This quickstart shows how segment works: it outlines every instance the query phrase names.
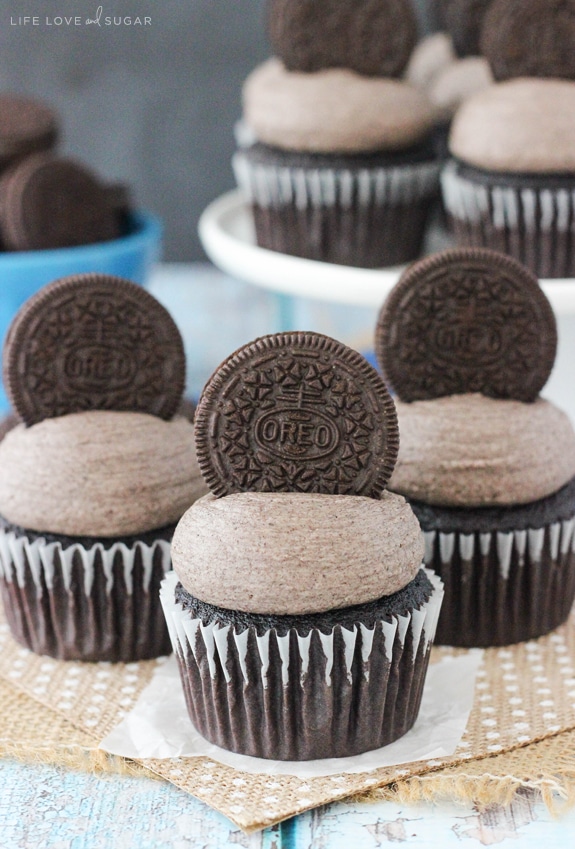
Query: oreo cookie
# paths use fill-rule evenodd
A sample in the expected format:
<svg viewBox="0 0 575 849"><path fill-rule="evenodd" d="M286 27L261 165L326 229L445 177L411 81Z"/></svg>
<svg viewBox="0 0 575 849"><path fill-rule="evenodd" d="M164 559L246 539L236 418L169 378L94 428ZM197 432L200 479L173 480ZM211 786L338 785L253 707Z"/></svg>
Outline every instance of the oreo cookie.
<svg viewBox="0 0 575 849"><path fill-rule="evenodd" d="M399 445L395 406L379 375L359 353L326 336L308 332L289 332L262 337L241 348L224 361L205 386L195 414L196 450L201 471L211 491L218 496L245 491L279 491L363 495L378 498L393 470Z"/></svg>
<svg viewBox="0 0 575 849"><path fill-rule="evenodd" d="M44 287L24 304L13 320L5 340L3 354L3 374L5 389L14 411L28 425L50 418L86 410L111 410L144 412L169 420L175 414L181 402L185 381L185 355L181 336L170 314L154 297L132 282L116 277L97 274L81 274L57 280Z"/></svg>
<svg viewBox="0 0 575 849"><path fill-rule="evenodd" d="M120 218L115 197L88 168L72 160L54 157L47 153L27 157L5 173L0 183L0 228L4 244L8 249L20 251L69 247L111 240L120 236Z"/></svg>
<svg viewBox="0 0 575 849"><path fill-rule="evenodd" d="M275 53L290 71L313 72L332 67L341 67L369 76L400 77L417 42L417 22L409 0L267 0L267 27L269 40Z"/></svg>
<svg viewBox="0 0 575 849"><path fill-rule="evenodd" d="M481 51L489 61L494 78L499 81L517 77L542 77L575 79L575 0L492 0L484 20L480 43Z"/></svg>
<svg viewBox="0 0 575 849"><path fill-rule="evenodd" d="M547 381L553 366L557 347L557 330L553 311L535 276L514 259L487 249L462 248L441 252L415 263L407 269L384 303L377 322L375 346L377 359L386 378L401 400L408 402L464 393L481 393L486 396L527 402L534 401Z"/></svg>
<svg viewBox="0 0 575 849"><path fill-rule="evenodd" d="M473 55L480 55L480 39L483 20L492 0L439 0L439 12L441 25L451 36L456 54L461 58Z"/></svg>
<svg viewBox="0 0 575 849"><path fill-rule="evenodd" d="M56 144L59 134L59 117L53 109L44 103L31 98L13 94L0 94L0 170L28 155L52 149Z"/></svg>

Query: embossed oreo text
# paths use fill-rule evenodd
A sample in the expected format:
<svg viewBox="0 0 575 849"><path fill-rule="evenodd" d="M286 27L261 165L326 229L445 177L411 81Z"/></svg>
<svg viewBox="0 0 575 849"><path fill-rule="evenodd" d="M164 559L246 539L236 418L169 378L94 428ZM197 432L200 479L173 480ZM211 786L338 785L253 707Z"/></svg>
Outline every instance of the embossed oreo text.
<svg viewBox="0 0 575 849"><path fill-rule="evenodd" d="M7 393L14 408L26 424L33 424L43 419L86 410L114 410L146 413L168 419L174 415L180 402L185 380L185 355L180 334L171 316L156 300L139 286L121 278L96 274L81 274L59 279L42 289L24 305L13 321L4 359L7 377Z"/></svg>
<svg viewBox="0 0 575 849"><path fill-rule="evenodd" d="M64 375L71 387L81 390L93 390L119 389L129 385L134 378L137 365L130 353L119 348L115 349L100 345L89 345L71 349L64 360Z"/></svg>
<svg viewBox="0 0 575 849"><path fill-rule="evenodd" d="M439 356L443 356L448 360L455 355L465 361L474 362L490 362L492 358L498 357L503 345L502 336L497 327L484 323L474 326L464 325L438 326L434 330L432 346Z"/></svg>
<svg viewBox="0 0 575 849"><path fill-rule="evenodd" d="M527 403L535 400L548 378L554 362L557 340L556 322L551 307L535 277L525 268L510 258L484 249L461 248L446 251L420 260L407 270L384 304L379 315L376 336L376 354L387 380L402 401L409 402L465 393L480 393L488 397L519 400Z"/></svg>
<svg viewBox="0 0 575 849"><path fill-rule="evenodd" d="M248 491L356 494L378 497L391 472L397 453L397 424L394 405L380 377L358 353L328 337L296 332L265 337L241 349L226 361L205 388L196 413L196 444L200 466L212 492L217 495Z"/></svg>
<svg viewBox="0 0 575 849"><path fill-rule="evenodd" d="M256 422L254 431L255 441L261 447L280 457L299 459L316 459L328 455L337 448L339 441L339 433L333 422L327 417L315 411L311 412L301 409L279 408L263 415Z"/></svg>

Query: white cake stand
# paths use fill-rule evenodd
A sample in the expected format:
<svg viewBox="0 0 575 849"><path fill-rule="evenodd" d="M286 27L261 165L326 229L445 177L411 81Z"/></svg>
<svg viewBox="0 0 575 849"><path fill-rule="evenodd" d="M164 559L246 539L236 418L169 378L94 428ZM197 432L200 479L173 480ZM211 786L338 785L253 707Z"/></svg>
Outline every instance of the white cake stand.
<svg viewBox="0 0 575 849"><path fill-rule="evenodd" d="M207 255L216 266L233 277L284 294L362 306L379 307L403 271L404 266L379 269L363 269L304 259L261 248L255 244L253 221L249 206L240 191L233 191L220 196L207 207L200 218L198 229L200 238ZM575 315L575 280L541 280L542 287L550 300L557 315ZM426 244L425 253L431 253L449 246L449 238L443 232L432 232Z"/></svg>

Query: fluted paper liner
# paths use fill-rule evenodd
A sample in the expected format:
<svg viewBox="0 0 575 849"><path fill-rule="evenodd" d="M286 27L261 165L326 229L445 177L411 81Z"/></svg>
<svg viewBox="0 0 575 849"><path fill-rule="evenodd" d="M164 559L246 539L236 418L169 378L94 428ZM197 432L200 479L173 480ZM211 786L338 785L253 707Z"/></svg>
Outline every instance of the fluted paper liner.
<svg viewBox="0 0 575 849"><path fill-rule="evenodd" d="M575 192L567 188L519 188L477 183L457 173L457 166L453 161L445 166L441 176L441 182L444 205L451 219L457 241L461 246L487 247L513 256L542 278L567 278L575 276L575 235L573 224L575 213Z"/></svg>
<svg viewBox="0 0 575 849"><path fill-rule="evenodd" d="M144 759L142 765L217 809L247 831L261 828L319 805L385 786L399 787L401 799L433 798L446 793L481 800L482 804L499 801L518 787L538 787L550 803L573 788L572 765L575 749L575 713L575 614L566 624L542 639L503 648L485 649L478 674L475 701L463 739L453 755L357 773L318 778L249 774L206 758ZM75 766L83 767L86 760L96 759L100 768L107 763L98 749L85 750L89 738L95 747L134 705L158 666L158 661L111 665L62 662L35 655L14 643L0 608L0 678L12 692L24 694L30 707L26 714L26 737L20 738L11 703L0 695L0 721L13 742L0 743L2 752L69 763L76 750ZM69 734L70 747L52 738L45 728L51 710L57 713ZM433 646L430 662L459 654L464 650ZM52 749L40 752L42 739Z"/></svg>
<svg viewBox="0 0 575 849"><path fill-rule="evenodd" d="M359 169L303 168L282 167L270 164L252 164L243 153L239 152L233 156L232 163L237 183L249 200L263 207L293 205L300 209L308 207L332 207L337 205L347 209L354 205L397 205L410 203L424 197L435 194L438 186L439 166L435 161L416 162L394 166Z"/></svg>
<svg viewBox="0 0 575 849"><path fill-rule="evenodd" d="M439 163L430 161L367 169L294 168L251 163L247 155L240 151L232 158L236 182L252 206L257 244L261 247L306 258L362 267L394 266L416 258L420 253L428 213L439 191Z"/></svg>
<svg viewBox="0 0 575 849"><path fill-rule="evenodd" d="M471 533L424 531L425 547L424 562L440 574L445 584L445 596L437 630L436 641L443 644L463 646L505 645L542 636L567 620L575 595L575 517L539 528L507 532Z"/></svg>
<svg viewBox="0 0 575 849"><path fill-rule="evenodd" d="M138 541L131 547L120 541L106 547L99 542L86 549L80 542L64 547L61 542L48 542L42 537L33 539L0 529L0 587L8 623L16 640L34 652L66 660L87 660L128 661L155 657L170 652L170 642L158 598L160 581L170 566L170 544L159 538L151 545Z"/></svg>
<svg viewBox="0 0 575 849"><path fill-rule="evenodd" d="M285 760L306 760L327 757L344 757L384 746L406 733L414 724L420 705L426 670L443 594L441 582L431 570L426 570L434 589L428 602L406 615L379 622L370 629L359 623L350 630L336 625L328 634L312 628L304 637L293 628L281 636L272 628L259 636L253 626L238 633L232 625L202 624L173 599L178 577L171 571L162 583L161 596L173 646L177 656L188 709L194 725L206 739L225 749L258 757Z"/></svg>

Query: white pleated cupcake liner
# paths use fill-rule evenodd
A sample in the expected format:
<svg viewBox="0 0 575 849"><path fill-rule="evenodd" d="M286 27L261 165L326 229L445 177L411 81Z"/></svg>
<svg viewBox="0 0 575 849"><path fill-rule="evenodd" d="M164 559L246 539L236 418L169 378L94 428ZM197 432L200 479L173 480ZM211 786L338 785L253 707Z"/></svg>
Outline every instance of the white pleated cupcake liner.
<svg viewBox="0 0 575 849"><path fill-rule="evenodd" d="M0 586L8 623L16 640L33 651L62 659L129 661L159 656L170 652L170 643L159 600L159 587L162 576L171 568L170 542L158 538L151 545L137 540L131 547L122 542L114 542L109 547L99 542L87 547L78 542L67 546L59 541L48 541L43 537L30 539L13 531L0 530Z"/></svg>
<svg viewBox="0 0 575 849"><path fill-rule="evenodd" d="M364 206L395 206L416 202L436 194L439 187L439 163L432 161L356 170L344 169L290 167L253 163L240 149L231 160L237 184L249 201L263 208L289 206L294 206L298 209L333 207L349 208L355 205Z"/></svg>
<svg viewBox="0 0 575 849"><path fill-rule="evenodd" d="M429 653L435 634L443 594L442 583L432 571L425 570L434 588L427 603L407 614L391 616L389 622L380 620L371 629L360 623L348 629L336 624L327 634L314 627L304 636L293 628L281 635L273 627L259 634L253 626L239 632L234 625L205 624L192 616L173 598L178 576L170 572L162 582L161 597L173 647L177 656L190 717L202 735L223 748L260 757L296 760L353 754L380 747L404 734L413 725L419 708Z"/></svg>
<svg viewBox="0 0 575 849"><path fill-rule="evenodd" d="M430 531L424 531L425 549L424 562L440 574L445 584L445 598L437 633L438 643L471 646L505 645L541 636L563 623L569 614L575 595L575 517L535 529L470 533Z"/></svg>
<svg viewBox="0 0 575 849"><path fill-rule="evenodd" d="M437 541L442 562L451 562L456 546L463 561L472 561L477 552L482 556L487 556L493 548L497 550L499 571L503 579L508 579L510 571L512 555L516 554L519 567L524 567L527 558L532 563L541 562L545 545L547 539L551 559L556 562L560 554L564 556L575 551L575 517L536 529L515 530L506 532L472 533L429 531L424 532L425 550L424 560L428 564L433 558L433 552Z"/></svg>
<svg viewBox="0 0 575 849"><path fill-rule="evenodd" d="M575 190L564 188L509 187L498 185L489 186L460 175L456 163L451 161L443 168L440 179L444 206L453 223L456 238L462 243L495 248L513 255L540 276L557 277L571 277L575 261Z"/></svg>
<svg viewBox="0 0 575 849"><path fill-rule="evenodd" d="M575 207L575 190L545 188L541 189L531 188L519 189L496 185L489 187L484 184L475 183L457 173L457 166L453 161L446 165L441 174L441 183L446 207L450 214L457 218L476 223L480 222L486 215L490 216L496 228L515 228L522 225L532 232L541 231L550 231L553 227L564 233L575 226L571 213Z"/></svg>
<svg viewBox="0 0 575 849"><path fill-rule="evenodd" d="M123 565L122 575L124 583L122 590L131 595L133 591L133 572L136 555L139 551L143 567L141 577L143 590L148 593L156 551L160 550L164 572L169 571L171 565L169 541L156 539L151 546L138 540L132 548L121 542L116 542L107 548L101 543L96 543L87 548L77 542L65 547L60 541L47 542L42 536L32 540L12 532L0 531L0 577L9 583L15 580L21 588L25 587L28 578L32 578L38 594L42 595L45 587L49 589L53 588L55 569L60 569L65 589L70 592L74 565L79 566L83 577L82 583L86 596L90 594L94 582L95 570L95 561L98 554L101 559L101 567L106 578L106 591L110 593L114 585L114 565L119 554Z"/></svg>

